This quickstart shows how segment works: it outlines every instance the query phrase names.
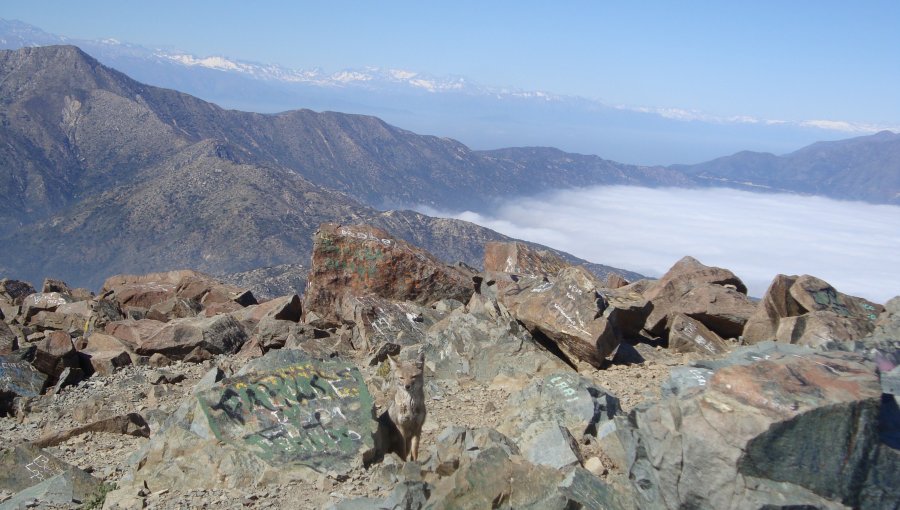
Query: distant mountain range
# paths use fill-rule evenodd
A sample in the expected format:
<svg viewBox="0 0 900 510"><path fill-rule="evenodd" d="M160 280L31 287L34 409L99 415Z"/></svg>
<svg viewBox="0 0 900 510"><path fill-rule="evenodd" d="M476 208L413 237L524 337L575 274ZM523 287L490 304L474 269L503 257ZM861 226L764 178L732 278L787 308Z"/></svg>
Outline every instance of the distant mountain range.
<svg viewBox="0 0 900 510"><path fill-rule="evenodd" d="M104 66L74 46L52 46L0 52L0 170L0 274L36 280L52 275L95 288L107 274L191 267L214 273L236 272L263 266L308 262L313 232L321 222L372 223L448 259L479 265L485 241L508 239L500 234L464 221L431 218L409 211L381 212L371 206L387 202L425 203L437 207L483 204L492 196L535 190L542 182L569 185L597 183L618 175L619 182L661 181L681 176L665 169L641 169L594 159L597 167L589 173L571 168L551 177L540 169L518 167L515 159L483 156L452 140L415 135L372 117L302 110L270 115L230 111L175 91L146 86ZM592 266L601 273L611 268Z"/></svg>
<svg viewBox="0 0 900 510"><path fill-rule="evenodd" d="M476 149L529 145L552 146L571 152L598 154L614 160L645 164L695 163L748 148L781 154L819 140L830 140L876 132L878 127L826 120L787 122L738 116L724 118L676 108L637 107L609 105L595 100L536 91L481 85L461 76L437 77L410 70L376 68L352 69L326 72L319 69L291 69L275 65L241 61L221 56L200 56L169 49L149 48L113 40L79 40L51 34L23 22L0 20L0 48L11 49L33 46L68 44L77 45L104 63L144 83L179 90L227 108L266 113L306 108L318 111L341 111L372 115L416 132L452 137Z"/></svg>
<svg viewBox="0 0 900 510"><path fill-rule="evenodd" d="M783 157L748 152L690 167L633 166L550 148L512 148L477 152L452 139L418 135L369 116L300 110L268 115L227 110L180 92L145 85L103 65L74 46L52 46L0 52L0 216L0 274L37 280L50 274L78 285L97 286L106 274L191 267L214 273L238 272L262 266L308 262L313 232L321 222L374 223L447 259L479 265L484 242L506 237L470 223L429 217L409 211L379 212L395 205L427 205L436 209L488 211L496 197L523 197L554 189L609 184L648 186L722 186L785 190L898 204L900 135L885 133L850 140L817 144ZM600 273L611 268L593 266Z"/></svg>

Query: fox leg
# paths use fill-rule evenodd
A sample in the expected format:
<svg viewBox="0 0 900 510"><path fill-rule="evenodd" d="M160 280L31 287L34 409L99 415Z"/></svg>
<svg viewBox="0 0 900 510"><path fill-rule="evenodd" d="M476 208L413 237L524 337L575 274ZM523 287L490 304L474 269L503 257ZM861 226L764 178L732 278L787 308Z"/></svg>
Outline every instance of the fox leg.
<svg viewBox="0 0 900 510"><path fill-rule="evenodd" d="M410 454L411 460L418 461L418 456L419 442L420 438L419 435L412 435L410 442Z"/></svg>

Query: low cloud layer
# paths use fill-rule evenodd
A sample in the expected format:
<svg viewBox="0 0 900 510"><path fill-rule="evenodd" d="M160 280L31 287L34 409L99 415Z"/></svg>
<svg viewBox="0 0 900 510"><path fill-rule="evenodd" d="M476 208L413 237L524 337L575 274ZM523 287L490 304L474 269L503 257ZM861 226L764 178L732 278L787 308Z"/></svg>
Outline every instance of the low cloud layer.
<svg viewBox="0 0 900 510"><path fill-rule="evenodd" d="M882 303L900 293L900 207L838 201L823 198L778 194L760 194L724 189L654 189L614 186L552 193L540 198L508 200L490 216L469 212L451 215L430 211L424 212L467 220L510 236L551 246L591 261L636 271L651 276L659 276L684 255L691 255L706 264L728 268L744 280L753 296L762 296L775 274L811 274L827 281L843 292L864 297Z"/></svg>

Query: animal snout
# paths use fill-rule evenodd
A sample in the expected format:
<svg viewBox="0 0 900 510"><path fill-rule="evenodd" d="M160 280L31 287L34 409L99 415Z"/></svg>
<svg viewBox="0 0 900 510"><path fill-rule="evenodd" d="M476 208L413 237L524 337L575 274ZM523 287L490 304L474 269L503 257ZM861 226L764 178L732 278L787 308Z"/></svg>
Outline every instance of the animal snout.
<svg viewBox="0 0 900 510"><path fill-rule="evenodd" d="M404 384L405 389L409 390L410 388L411 390L412 384L410 383L406 383L408 384Z"/></svg>

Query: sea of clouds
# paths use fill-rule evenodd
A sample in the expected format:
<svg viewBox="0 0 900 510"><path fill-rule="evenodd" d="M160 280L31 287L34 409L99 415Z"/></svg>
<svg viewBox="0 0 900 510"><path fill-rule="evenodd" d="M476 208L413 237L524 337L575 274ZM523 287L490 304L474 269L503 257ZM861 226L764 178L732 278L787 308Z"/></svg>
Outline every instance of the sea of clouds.
<svg viewBox="0 0 900 510"><path fill-rule="evenodd" d="M707 264L731 269L746 283L752 296L761 297L775 274L810 274L826 280L840 291L882 303L900 293L900 207L785 194L762 194L726 189L655 189L621 186L606 186L585 189L558 191L542 196L507 200L490 213L465 212L456 214L420 209L423 213L466 220L492 229L509 236L550 246L591 261L631 270L657 278L683 256L690 255Z"/></svg>

